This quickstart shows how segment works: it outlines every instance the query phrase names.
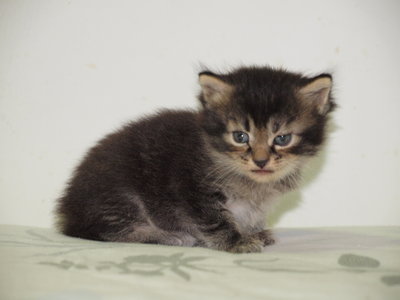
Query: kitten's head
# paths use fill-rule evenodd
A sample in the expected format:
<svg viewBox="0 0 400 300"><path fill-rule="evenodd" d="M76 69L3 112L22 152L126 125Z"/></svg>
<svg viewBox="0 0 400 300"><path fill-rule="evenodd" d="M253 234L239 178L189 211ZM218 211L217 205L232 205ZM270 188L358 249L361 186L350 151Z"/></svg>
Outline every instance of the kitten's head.
<svg viewBox="0 0 400 300"><path fill-rule="evenodd" d="M328 74L324 74L311 78L282 70L273 69L268 67L251 67L239 69L227 74L217 74L207 71L198 74L201 91L199 98L202 104L201 121L213 151L223 163L231 169L258 182L269 182L278 180L297 172L307 157L313 156L318 150L324 139L327 115L335 106L331 96L332 77Z"/></svg>

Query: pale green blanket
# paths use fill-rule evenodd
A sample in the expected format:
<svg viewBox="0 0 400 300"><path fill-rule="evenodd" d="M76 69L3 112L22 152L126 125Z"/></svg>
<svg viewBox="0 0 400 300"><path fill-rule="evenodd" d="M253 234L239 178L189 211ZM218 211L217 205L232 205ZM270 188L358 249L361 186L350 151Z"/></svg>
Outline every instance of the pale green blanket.
<svg viewBox="0 0 400 300"><path fill-rule="evenodd" d="M186 248L152 245L96 242L66 237L48 229L2 225L0 229L0 299L169 299L173 300L186 299L367 299L400 299L400 227L276 229L277 244L267 248L260 254L233 254L198 248Z"/></svg>

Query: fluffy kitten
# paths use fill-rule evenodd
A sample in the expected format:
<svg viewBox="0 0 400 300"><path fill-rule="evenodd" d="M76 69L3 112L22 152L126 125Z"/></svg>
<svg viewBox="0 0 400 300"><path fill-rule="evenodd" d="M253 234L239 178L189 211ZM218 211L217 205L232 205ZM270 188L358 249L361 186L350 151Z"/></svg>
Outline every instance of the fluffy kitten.
<svg viewBox="0 0 400 300"><path fill-rule="evenodd" d="M265 230L265 221L268 205L280 194L295 187L302 166L310 156L315 155L323 141L327 115L335 106L330 95L332 82L329 73L310 78L302 75L268 67L245 67L226 74L216 74L206 71L199 74L201 110L195 111L165 111L129 124L118 131L107 136L91 149L76 170L63 196L59 199L57 209L60 230L67 235L96 240L205 247L239 253L246 252L259 252L274 241L269 230Z"/></svg>

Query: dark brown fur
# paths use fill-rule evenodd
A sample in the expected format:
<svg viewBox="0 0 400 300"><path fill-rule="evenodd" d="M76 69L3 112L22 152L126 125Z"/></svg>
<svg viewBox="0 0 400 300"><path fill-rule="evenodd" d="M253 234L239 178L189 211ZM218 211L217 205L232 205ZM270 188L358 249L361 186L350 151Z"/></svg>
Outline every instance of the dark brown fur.
<svg viewBox="0 0 400 300"><path fill-rule="evenodd" d="M199 111L175 111L167 110L128 124L120 130L107 136L91 149L75 171L63 196L59 199L56 211L60 230L67 235L95 240L133 242L205 247L233 252L259 252L264 246L273 242L270 232L264 229L264 221L269 203L283 192L295 187L301 167L305 160L316 153L323 141L327 114L334 108L329 89L326 102L322 102L323 83L330 81L330 75L325 74L312 78L268 67L239 69L227 74L214 74L208 71L200 74L201 93L199 98L203 106ZM282 132L293 133L293 146L280 148L271 144L271 138ZM253 137L247 145L231 142L232 130L242 130ZM254 161L264 161L266 166L260 169ZM268 175L254 171L268 170Z"/></svg>

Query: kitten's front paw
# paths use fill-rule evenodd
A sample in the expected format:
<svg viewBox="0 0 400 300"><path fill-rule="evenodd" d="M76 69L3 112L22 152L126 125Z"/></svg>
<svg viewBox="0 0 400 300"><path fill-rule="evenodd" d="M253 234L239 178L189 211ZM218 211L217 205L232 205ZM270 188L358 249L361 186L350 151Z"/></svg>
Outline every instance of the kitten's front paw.
<svg viewBox="0 0 400 300"><path fill-rule="evenodd" d="M251 236L247 237L244 237L237 242L234 246L226 250L233 253L253 253L262 252L264 244L265 243L256 236Z"/></svg>
<svg viewBox="0 0 400 300"><path fill-rule="evenodd" d="M256 237L262 241L264 246L266 246L271 245L275 243L272 232L269 230L262 230L264 231L257 232L255 235Z"/></svg>

